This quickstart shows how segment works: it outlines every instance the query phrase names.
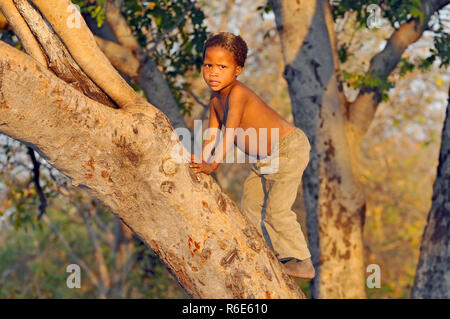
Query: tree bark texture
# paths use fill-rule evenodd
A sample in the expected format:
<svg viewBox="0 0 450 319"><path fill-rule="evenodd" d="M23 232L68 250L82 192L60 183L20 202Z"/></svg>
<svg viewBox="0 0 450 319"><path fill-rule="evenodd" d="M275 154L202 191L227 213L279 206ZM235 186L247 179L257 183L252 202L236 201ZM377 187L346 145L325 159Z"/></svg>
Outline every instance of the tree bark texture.
<svg viewBox="0 0 450 319"><path fill-rule="evenodd" d="M428 221L424 233L422 241L420 255L415 278L412 294L412 298L441 298L446 299L450 298L450 113L450 90L444 125L442 133L441 145L436 178L433 189L432 206L428 216Z"/></svg>
<svg viewBox="0 0 450 319"><path fill-rule="evenodd" d="M307 214L308 239L317 273L316 277L312 282L312 296L318 298L362 298L366 297L365 288L362 232L365 218L365 199L357 179L359 154L362 139L375 115L375 111L381 100L378 88L362 89L355 101L349 103L344 96L332 16L329 2L324 0L306 1L272 0L271 4L275 13L277 28L281 39L285 65L284 76L288 83L295 124L306 132L312 146L309 165L303 176L304 197ZM371 60L370 70L385 78L393 71L407 47L419 39L425 30L432 14L450 2L449 0L422 1L421 10L425 15L421 24L418 18L411 18L392 34L385 48Z"/></svg>
<svg viewBox="0 0 450 319"><path fill-rule="evenodd" d="M306 132L312 146L309 164L303 176L303 186L305 206L307 214L308 241L316 271L316 276L312 283L312 296L316 298L365 298L365 287L362 232L365 202L351 166L348 141L345 132L345 120L340 101L340 89L338 85L326 20L324 1L305 1L299 2L287 1L271 1L276 17L277 28L281 39L285 63L284 76L288 84L295 124Z"/></svg>

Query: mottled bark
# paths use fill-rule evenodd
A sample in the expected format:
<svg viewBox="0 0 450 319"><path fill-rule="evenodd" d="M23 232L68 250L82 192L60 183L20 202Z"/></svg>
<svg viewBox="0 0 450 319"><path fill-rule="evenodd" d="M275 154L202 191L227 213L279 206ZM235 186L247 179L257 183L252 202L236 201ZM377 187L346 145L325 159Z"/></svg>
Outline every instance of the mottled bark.
<svg viewBox="0 0 450 319"><path fill-rule="evenodd" d="M12 0L0 0L0 10L3 15L6 19L16 35L20 38L23 46L28 53L39 62L43 65L47 66L47 60L38 42L34 37L26 22L24 20L15 6Z"/></svg>
<svg viewBox="0 0 450 319"><path fill-rule="evenodd" d="M73 59L70 54L54 33L47 25L41 15L31 6L27 0L13 0L14 3L41 47L45 55L48 62L48 68L53 71L56 75L82 92L89 97L101 103L115 108L114 102L84 73ZM26 52L33 56L34 52Z"/></svg>
<svg viewBox="0 0 450 319"><path fill-rule="evenodd" d="M450 298L450 90L449 95L445 119L442 134L438 168L435 182L433 188L432 205L428 217L428 222L423 235L418 266L412 293L412 298Z"/></svg>
<svg viewBox="0 0 450 319"><path fill-rule="evenodd" d="M309 164L303 176L304 201L307 214L308 240L316 271L316 276L312 283L312 295L316 298L365 298L365 288L362 233L364 210L364 199L352 169L350 159L350 151L345 131L345 115L341 103L342 97L336 76L335 58L331 48L334 43L329 40L335 34L326 26L330 21L330 13L324 1L295 2L287 1L271 1L276 17L276 21L281 40L286 65L284 75L288 83L295 125L305 131L312 145Z"/></svg>
<svg viewBox="0 0 450 319"><path fill-rule="evenodd" d="M103 39L102 37L95 36L96 43L110 61L115 68L119 71L126 76L131 79L137 78L139 74L140 63L136 56L133 53L133 51L115 42Z"/></svg>
<svg viewBox="0 0 450 319"><path fill-rule="evenodd" d="M318 269L316 277L312 282L312 293L314 297L331 298L365 297L364 267L362 237L365 209L365 201L356 177L360 143L372 120L377 106L380 101L378 89L362 89L357 99L350 105L343 94L332 19L328 1L319 0L306 2L282 0L272 1L286 65L284 76L287 80L291 99L295 124L306 132L312 143L311 160L303 178L309 240L315 265ZM431 0L423 3L421 8L425 15L423 24L418 23L419 19L411 19L394 32L385 49L371 60L371 70L377 70L382 77L387 77L399 62L401 55L408 46L420 38L432 14L450 2L449 0Z"/></svg>
<svg viewBox="0 0 450 319"><path fill-rule="evenodd" d="M122 108L135 108L133 109L145 108L148 103L139 96L126 82L113 67L110 62L97 45L94 37L81 15L77 22L69 26L68 23L73 17L74 13L70 8L73 6L70 0L33 0L33 2L61 39L74 59L84 72L111 98Z"/></svg>

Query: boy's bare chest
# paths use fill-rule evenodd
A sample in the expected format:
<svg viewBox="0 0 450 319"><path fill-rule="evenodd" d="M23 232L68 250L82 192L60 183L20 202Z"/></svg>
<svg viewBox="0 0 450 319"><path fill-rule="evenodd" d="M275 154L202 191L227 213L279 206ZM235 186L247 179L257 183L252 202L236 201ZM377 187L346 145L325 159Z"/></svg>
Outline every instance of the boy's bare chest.
<svg viewBox="0 0 450 319"><path fill-rule="evenodd" d="M248 103L244 107L244 111L239 123L238 127L245 131L251 128L258 130L262 129L266 129L270 131L271 128L278 128L281 137L294 126L288 122L272 109L268 106ZM226 121L229 116L229 110L227 110L225 104L218 104L215 108L218 119L221 127L225 127ZM237 136L240 132L235 132Z"/></svg>

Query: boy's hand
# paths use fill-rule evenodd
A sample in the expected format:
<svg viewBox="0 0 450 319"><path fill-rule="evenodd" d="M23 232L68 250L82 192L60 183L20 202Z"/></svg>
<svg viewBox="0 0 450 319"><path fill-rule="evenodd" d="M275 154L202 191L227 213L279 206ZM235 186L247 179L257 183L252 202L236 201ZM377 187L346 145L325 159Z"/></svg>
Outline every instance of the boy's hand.
<svg viewBox="0 0 450 319"><path fill-rule="evenodd" d="M194 172L197 173L204 172L202 173L210 174L216 170L218 166L217 164L213 163L208 163L202 160L202 163L194 163L195 158L193 153L192 155L191 153L191 162L190 167L193 168Z"/></svg>

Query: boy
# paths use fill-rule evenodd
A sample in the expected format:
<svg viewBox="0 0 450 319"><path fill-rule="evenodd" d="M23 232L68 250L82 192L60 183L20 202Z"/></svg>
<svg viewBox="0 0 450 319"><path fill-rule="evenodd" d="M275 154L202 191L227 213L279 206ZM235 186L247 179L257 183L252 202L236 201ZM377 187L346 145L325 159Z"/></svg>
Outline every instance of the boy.
<svg viewBox="0 0 450 319"><path fill-rule="evenodd" d="M245 182L241 204L242 211L247 215L282 263L292 260L297 261L283 266L289 275L309 279L314 277L315 273L305 239L291 207L295 200L303 172L309 161L310 144L307 137L300 129L289 123L257 96L252 90L236 79L242 71L247 54L247 46L243 39L230 33L222 32L211 37L205 42L203 56L203 78L211 89L209 129L213 130L225 127L226 131L218 147L215 134L203 143L202 160L197 160L192 154L190 167L197 173L201 172L209 174L216 170L237 139L237 146L247 154L258 158ZM257 141L247 141L242 130L256 130ZM267 170L269 165L273 168L275 162L276 170ZM236 134L230 136L229 131ZM266 148L261 147L265 142Z"/></svg>

